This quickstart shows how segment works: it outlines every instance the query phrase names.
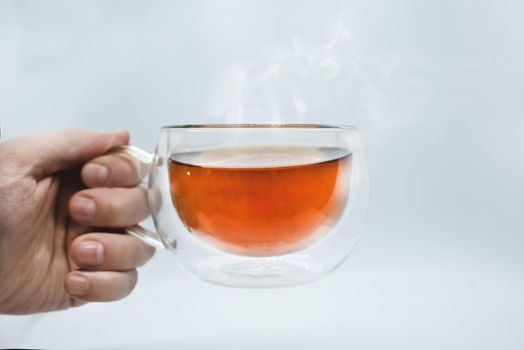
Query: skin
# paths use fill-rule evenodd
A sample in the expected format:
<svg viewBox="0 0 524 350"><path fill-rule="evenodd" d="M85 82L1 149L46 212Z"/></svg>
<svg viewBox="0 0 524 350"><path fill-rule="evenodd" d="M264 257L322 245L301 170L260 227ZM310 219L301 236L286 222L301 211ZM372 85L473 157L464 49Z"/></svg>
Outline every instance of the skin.
<svg viewBox="0 0 524 350"><path fill-rule="evenodd" d="M147 217L148 213L145 187L141 183L142 175L140 164L132 158L122 153L107 153L111 148L129 143L128 132L101 133L82 130L61 130L21 138L0 143L0 313L11 314L25 314L64 309L89 302L118 300L128 295L135 286L137 279L136 269L152 257L154 249L135 238L122 232L122 228L134 225Z"/></svg>

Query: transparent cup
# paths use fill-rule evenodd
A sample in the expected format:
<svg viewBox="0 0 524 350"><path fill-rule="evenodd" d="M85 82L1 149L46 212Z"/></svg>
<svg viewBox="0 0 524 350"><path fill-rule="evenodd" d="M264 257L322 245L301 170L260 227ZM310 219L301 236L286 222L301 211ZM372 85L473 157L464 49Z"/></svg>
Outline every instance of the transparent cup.
<svg viewBox="0 0 524 350"><path fill-rule="evenodd" d="M290 286L311 282L331 272L344 261L361 235L367 211L369 191L368 176L364 150L357 128L352 126L297 124L218 124L214 125L184 125L162 127L154 155L132 146L125 146L118 149L132 155L148 168L148 193L149 205L156 232L138 226L127 228L128 232L149 244L170 251L190 274L208 282L233 287L264 288Z"/></svg>

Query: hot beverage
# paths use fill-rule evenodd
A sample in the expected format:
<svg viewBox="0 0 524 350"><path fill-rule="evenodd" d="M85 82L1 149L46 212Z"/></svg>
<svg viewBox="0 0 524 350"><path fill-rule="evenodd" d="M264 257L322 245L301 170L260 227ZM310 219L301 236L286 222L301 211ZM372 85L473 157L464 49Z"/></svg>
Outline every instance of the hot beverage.
<svg viewBox="0 0 524 350"><path fill-rule="evenodd" d="M288 253L306 248L325 236L336 223L344 210L350 193L352 154L340 148L297 146L268 146L244 146L216 148L199 152L173 153L168 164L171 199L181 220L190 232L220 249L237 254L256 256L264 256Z"/></svg>

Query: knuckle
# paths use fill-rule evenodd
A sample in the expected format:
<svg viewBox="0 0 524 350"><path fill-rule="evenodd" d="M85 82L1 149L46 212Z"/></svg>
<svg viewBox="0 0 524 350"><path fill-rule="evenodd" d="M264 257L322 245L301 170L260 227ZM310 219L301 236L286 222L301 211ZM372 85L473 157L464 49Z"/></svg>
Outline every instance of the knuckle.
<svg viewBox="0 0 524 350"><path fill-rule="evenodd" d="M137 187L139 199L140 206L140 210L142 217L145 217L149 215L149 209L148 192L147 188L145 184L141 184L141 185Z"/></svg>
<svg viewBox="0 0 524 350"><path fill-rule="evenodd" d="M149 245L144 245L145 247L146 252L146 256L147 260L151 259L154 255L156 251L157 250L153 247Z"/></svg>
<svg viewBox="0 0 524 350"><path fill-rule="evenodd" d="M138 187L133 188L122 188L104 189L97 192L93 197L99 210L97 210L97 220L107 224L128 226L134 224L144 218L149 214L147 199L147 191Z"/></svg>
<svg viewBox="0 0 524 350"><path fill-rule="evenodd" d="M142 176L140 167L140 163L137 160L130 156L126 155L121 155L121 157L130 171L130 174L134 180L138 181L140 180Z"/></svg>
<svg viewBox="0 0 524 350"><path fill-rule="evenodd" d="M98 203L101 209L99 213L99 219L105 223L111 223L119 221L120 215L119 216L121 205L121 201L118 194L108 196L105 200L99 200Z"/></svg>
<svg viewBox="0 0 524 350"><path fill-rule="evenodd" d="M118 153L113 156L113 160L111 164L113 172L119 174L113 179L113 183L118 182L122 182L127 185L135 183L141 180L141 172L140 165L135 159L128 155L120 153Z"/></svg>
<svg viewBox="0 0 524 350"><path fill-rule="evenodd" d="M143 265L148 261L151 259L155 252L154 248L141 242L138 243L140 244L137 256L140 257L138 267L142 266Z"/></svg>
<svg viewBox="0 0 524 350"><path fill-rule="evenodd" d="M126 291L125 295L128 295L135 287L137 283L138 279L138 273L136 269L133 269L128 272L127 280Z"/></svg>

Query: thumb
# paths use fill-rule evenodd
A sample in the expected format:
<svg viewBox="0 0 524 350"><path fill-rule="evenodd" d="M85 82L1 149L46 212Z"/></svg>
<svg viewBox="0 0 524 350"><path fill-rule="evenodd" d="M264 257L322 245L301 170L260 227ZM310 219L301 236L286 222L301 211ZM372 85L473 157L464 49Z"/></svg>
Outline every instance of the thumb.
<svg viewBox="0 0 524 350"><path fill-rule="evenodd" d="M129 135L127 131L118 131L105 133L76 129L67 129L63 130L52 131L31 136L20 138L13 141L17 144L13 146L12 151L18 154L17 159L22 167L24 174L32 176L36 178L41 178L58 171L70 168L102 155L113 147L129 143Z"/></svg>

